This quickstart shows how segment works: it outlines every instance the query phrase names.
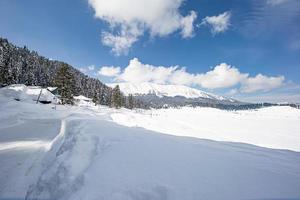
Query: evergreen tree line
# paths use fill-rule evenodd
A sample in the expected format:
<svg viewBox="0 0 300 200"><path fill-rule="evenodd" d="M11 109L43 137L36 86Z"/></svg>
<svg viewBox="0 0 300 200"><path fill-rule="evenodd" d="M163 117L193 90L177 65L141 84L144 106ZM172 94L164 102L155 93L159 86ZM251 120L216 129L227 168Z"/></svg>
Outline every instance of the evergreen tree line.
<svg viewBox="0 0 300 200"><path fill-rule="evenodd" d="M116 108L125 107L129 109L132 109L136 107L142 108L140 107L145 107L142 103L141 101L134 99L132 95L130 94L129 96L125 96L122 94L118 85L116 85L113 89L112 91L111 106Z"/></svg>
<svg viewBox="0 0 300 200"><path fill-rule="evenodd" d="M95 103L109 106L135 108L133 107L146 108L147 106L132 97L125 97L120 91L118 87L113 89L107 86L97 79L89 77L71 66L63 62L50 60L44 57L40 56L34 51L30 51L25 45L23 48L15 46L10 43L5 39L0 38L0 86L4 86L12 84L21 84L46 87L47 86L57 86L62 99L62 103L67 104L73 104L73 96L82 95L93 99Z"/></svg>

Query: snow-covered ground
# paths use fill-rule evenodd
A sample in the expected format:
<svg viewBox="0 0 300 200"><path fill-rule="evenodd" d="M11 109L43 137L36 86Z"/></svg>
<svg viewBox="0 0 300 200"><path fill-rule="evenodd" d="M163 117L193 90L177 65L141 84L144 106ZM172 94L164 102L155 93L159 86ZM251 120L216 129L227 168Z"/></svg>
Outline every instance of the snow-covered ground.
<svg viewBox="0 0 300 200"><path fill-rule="evenodd" d="M15 84L8 87L2 88L1 91L2 95L7 97L16 99L24 101L37 101L38 97L40 101L47 101L55 103L58 103L58 101L56 97L50 91L56 89L52 87L44 88L42 88L38 86L26 86L22 84Z"/></svg>
<svg viewBox="0 0 300 200"><path fill-rule="evenodd" d="M256 110L228 111L211 108L194 108L186 107L179 109L166 109L152 110L140 112L122 112L111 114L112 119L119 124L131 127L142 127L151 130L163 133L180 136L185 136L222 141L227 141L247 143L264 147L280 149L288 149L300 152L300 110L298 109L286 106L269 107Z"/></svg>
<svg viewBox="0 0 300 200"><path fill-rule="evenodd" d="M116 110L105 107L87 106L83 107L75 106L57 106L55 111L52 105L41 105L29 100L17 101L6 91L0 88L0 199L68 199L72 200L81 199L89 200L110 199L114 200L127 199L141 200L152 199L169 200L196 199L300 199L300 153L295 151L270 149L247 144L228 142L220 142L209 140L163 134L137 127L128 127L115 123L117 117L123 116L123 122L129 121L122 115L129 115L133 123L137 123L135 117L146 115L145 119L163 116L158 113L179 112L181 110L129 111L124 109ZM258 112L257 117L261 122L282 118L292 119L299 123L297 111L283 109L286 117L281 117L281 113L272 113L268 110L250 111L238 114L236 118L249 115L256 119L254 113ZM219 119L226 118L225 114L216 110L213 112L207 112ZM285 122L285 127L290 130L296 130ZM166 115L154 120L162 120L170 114ZM227 113L230 117L236 113ZM287 138L291 131L286 131ZM217 128L217 124L210 129ZM175 121L176 127L179 122ZM176 132L172 134L182 134Z"/></svg>

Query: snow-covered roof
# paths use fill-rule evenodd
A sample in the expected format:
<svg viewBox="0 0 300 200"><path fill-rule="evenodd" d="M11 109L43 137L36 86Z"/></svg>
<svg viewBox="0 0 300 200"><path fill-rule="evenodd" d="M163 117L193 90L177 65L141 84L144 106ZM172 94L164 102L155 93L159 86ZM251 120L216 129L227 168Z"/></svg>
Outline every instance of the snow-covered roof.
<svg viewBox="0 0 300 200"><path fill-rule="evenodd" d="M15 85L11 85L4 88L6 93L9 95L14 97L15 98L25 100L38 100L36 99L40 96L39 100L42 101L52 101L55 96L49 91L39 86L27 86L23 84L13 84Z"/></svg>
<svg viewBox="0 0 300 200"><path fill-rule="evenodd" d="M27 86L27 88L26 93L30 95L39 95L41 91L42 88L39 86ZM44 91L43 91L41 92L46 92Z"/></svg>
<svg viewBox="0 0 300 200"><path fill-rule="evenodd" d="M4 88L16 91L22 91L26 90L26 86L23 84L14 84L7 86Z"/></svg>
<svg viewBox="0 0 300 200"><path fill-rule="evenodd" d="M47 87L48 90L52 92L53 91L57 89L57 87Z"/></svg>
<svg viewBox="0 0 300 200"><path fill-rule="evenodd" d="M89 98L88 98L82 95L78 95L80 96L74 96L73 98L77 100L81 100L90 101L93 99Z"/></svg>

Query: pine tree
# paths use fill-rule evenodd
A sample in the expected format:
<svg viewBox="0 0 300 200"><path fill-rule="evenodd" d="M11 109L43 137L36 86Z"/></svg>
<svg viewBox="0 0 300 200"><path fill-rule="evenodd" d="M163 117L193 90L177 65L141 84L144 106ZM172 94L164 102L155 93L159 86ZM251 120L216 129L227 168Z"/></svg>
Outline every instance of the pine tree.
<svg viewBox="0 0 300 200"><path fill-rule="evenodd" d="M74 88L75 81L73 76L68 65L67 64L63 64L59 69L56 74L54 81L55 86L58 87L58 92L61 96L62 105L63 104L71 104L71 106L74 102L73 96Z"/></svg>
<svg viewBox="0 0 300 200"><path fill-rule="evenodd" d="M124 107L128 107L127 104L127 100L126 96L122 95L122 92L121 95L121 105Z"/></svg>
<svg viewBox="0 0 300 200"><path fill-rule="evenodd" d="M128 99L128 107L129 109L133 109L134 105L133 95L131 94L129 94Z"/></svg>
<svg viewBox="0 0 300 200"><path fill-rule="evenodd" d="M8 66L8 63L4 64L3 67L1 64L0 66L0 86L3 85L3 86L5 85L9 85L14 83L13 78L11 74L10 69Z"/></svg>
<svg viewBox="0 0 300 200"><path fill-rule="evenodd" d="M120 108L122 105L122 95L120 90L119 85L116 85L114 89L113 87L112 96L112 101L111 105L116 108Z"/></svg>
<svg viewBox="0 0 300 200"><path fill-rule="evenodd" d="M100 104L100 96L98 91L94 91L96 92L94 93L92 101L97 105L98 104Z"/></svg>
<svg viewBox="0 0 300 200"><path fill-rule="evenodd" d="M9 74L8 67L4 66L0 66L0 86L3 86L11 84L11 78Z"/></svg>

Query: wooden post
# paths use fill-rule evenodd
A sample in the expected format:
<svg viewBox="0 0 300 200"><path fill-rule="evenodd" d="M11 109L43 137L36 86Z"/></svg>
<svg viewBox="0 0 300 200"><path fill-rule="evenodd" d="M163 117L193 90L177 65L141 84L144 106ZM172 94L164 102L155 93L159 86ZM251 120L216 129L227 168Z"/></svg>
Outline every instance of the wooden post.
<svg viewBox="0 0 300 200"><path fill-rule="evenodd" d="M37 99L36 104L38 104L40 97L42 93L43 88L41 88L41 90Z"/></svg>

